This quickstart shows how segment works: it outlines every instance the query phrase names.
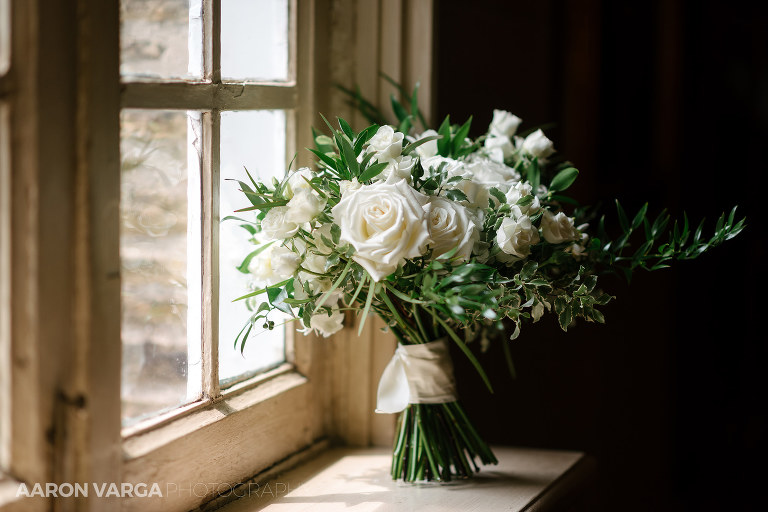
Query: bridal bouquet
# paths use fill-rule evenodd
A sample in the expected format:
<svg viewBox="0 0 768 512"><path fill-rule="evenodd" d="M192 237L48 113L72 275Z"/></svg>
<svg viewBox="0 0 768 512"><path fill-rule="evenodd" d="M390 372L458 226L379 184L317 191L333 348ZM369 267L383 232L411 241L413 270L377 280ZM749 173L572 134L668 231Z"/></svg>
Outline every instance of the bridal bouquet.
<svg viewBox="0 0 768 512"><path fill-rule="evenodd" d="M612 271L629 276L634 269L654 270L666 267L671 260L691 259L737 235L744 228L744 220L735 221L735 210L720 218L711 237L703 238L703 223L694 228L685 219L670 226L670 218L664 212L653 220L647 219L647 205L629 217L617 202L620 235L610 240L601 218L593 230L588 229L589 209L572 207L576 202L565 194L579 173L573 166L557 158L553 144L540 129L518 136L519 117L497 109L486 134L474 140L468 137L472 120L453 126L447 117L438 129L415 133L412 124L420 115L415 105L411 113L394 101L399 126L373 124L357 133L341 118L337 127L326 121L330 134L315 133L317 166L288 171L283 179L264 184L253 179L238 182L250 205L238 211L255 213L246 226L255 247L239 268L254 277L254 289L241 298L253 314L234 343L242 348L254 327L274 328L276 311L300 321L304 328L328 337L341 329L347 309L358 313L360 332L370 313L381 316L400 344L380 381L377 412L400 413L391 472L394 479L445 481L471 475L479 463L497 463L492 452L475 429L457 399L448 349L452 342L469 359L490 390L490 382L468 344L478 337L486 344L505 331L504 321L515 325L511 337L515 340L525 323L538 321L546 313L553 314L564 331L579 318L589 322L605 322L600 308L613 298L598 287L599 275ZM507 349L506 336L499 342Z"/></svg>

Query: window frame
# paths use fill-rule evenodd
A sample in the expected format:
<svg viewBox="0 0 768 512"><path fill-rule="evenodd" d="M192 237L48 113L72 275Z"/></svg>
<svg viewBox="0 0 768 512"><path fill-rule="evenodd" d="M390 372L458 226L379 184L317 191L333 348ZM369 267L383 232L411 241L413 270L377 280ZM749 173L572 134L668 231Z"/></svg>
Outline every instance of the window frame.
<svg viewBox="0 0 768 512"><path fill-rule="evenodd" d="M218 224L219 151L221 111L286 110L286 150L289 155L297 154L297 148L310 146L307 135L314 106L313 66L315 1L289 0L289 79L284 82L241 82L221 79L221 0L204 0L203 30L203 80L128 78L122 82L121 108L202 110L202 149L201 154L203 255L202 270L202 347L203 399L162 415L123 429L123 482L157 482L164 489L169 485L203 482L240 483L280 460L302 451L310 453L327 444L323 394L325 365L314 363L328 357L312 335L304 339L295 338L286 329L286 362L274 369L246 379L222 390L218 375ZM163 499L163 507L186 511L215 496L180 493ZM127 510L146 507L145 499L128 499L124 505ZM224 457L227 468L211 466L210 459ZM185 457L178 457L180 442L185 444ZM299 163L309 163L308 158L299 151ZM247 428L261 421L261 429Z"/></svg>
<svg viewBox="0 0 768 512"><path fill-rule="evenodd" d="M392 354L395 340L379 331L380 321L368 322L361 338L353 324L328 341L297 335L288 364L233 387L206 405L193 404L150 425L121 434L120 377L121 370L119 220L120 179L119 108L136 105L135 93L153 96L151 83L120 84L119 75L119 0L77 0L77 10L70 3L47 0L11 0L13 35L11 69L0 81L0 93L10 106L11 138L10 193L0 228L10 232L10 280L0 284L15 300L0 305L10 317L10 390L11 442L6 479L0 482L0 510L49 510L52 500L14 498L17 482L183 482L243 482L274 464L290 465L334 442L360 446L392 444L394 417L373 414L378 376ZM431 65L432 53L423 51L431 43L433 0L292 0L303 7L296 12L296 78L307 87L270 89L254 83L253 94L275 94L275 102L296 95L296 117L289 125L300 148L312 146L311 133L299 127L314 124L317 111L356 120L356 113L333 87L336 82L348 87L359 84L366 97L384 98L392 91L377 77L380 70L411 88L418 76L425 113L430 113ZM95 499L82 506L91 510L191 510L213 497L181 496L174 499ZM230 87L223 84L200 89L225 101ZM309 152L299 150L299 164L310 164ZM167 103L152 105L147 98L146 108L168 108ZM183 80L166 86L184 90Z"/></svg>
<svg viewBox="0 0 768 512"><path fill-rule="evenodd" d="M223 80L221 74L221 0L204 0L202 4L203 14L203 75L201 79L157 78L130 75L122 78L121 109L153 109L195 111L201 111L201 143L199 152L201 219L202 249L201 282L195 284L202 289L200 300L202 370L202 395L200 399L122 429L124 439L135 436L198 410L233 393L229 391L222 393L219 378L218 350L219 278L219 224L222 216L219 207L221 114L228 111L282 110L286 112L286 162L299 146L296 125L306 126L296 119L299 110L312 111L311 104L299 102L301 89L311 84L302 85L313 59L304 59L302 68L297 65L297 56L311 49L297 34L307 33L311 19L302 11L310 4L296 0L288 0L288 80L269 82ZM267 372L267 380L273 376L292 371L294 354L292 330L286 328L286 361L274 371ZM236 379L234 389L235 393L265 381L265 375L258 375ZM301 30L297 26L300 17L302 25Z"/></svg>

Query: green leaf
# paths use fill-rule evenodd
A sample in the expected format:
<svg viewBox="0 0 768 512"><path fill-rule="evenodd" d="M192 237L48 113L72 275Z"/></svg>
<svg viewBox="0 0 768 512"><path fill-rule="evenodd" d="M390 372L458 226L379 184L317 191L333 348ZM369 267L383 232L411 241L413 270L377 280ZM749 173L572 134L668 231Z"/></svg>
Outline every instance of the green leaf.
<svg viewBox="0 0 768 512"><path fill-rule="evenodd" d="M450 156L451 129L450 124L450 116L446 116L445 120L443 122L438 129L438 133L442 138L438 140L438 152L440 156L446 157Z"/></svg>
<svg viewBox="0 0 768 512"><path fill-rule="evenodd" d="M493 393L493 389L491 383L481 365L472 352L462 340L457 335L451 327L437 315L434 315L434 319L439 323L467 357L475 368L491 393Z"/></svg>
<svg viewBox="0 0 768 512"><path fill-rule="evenodd" d="M579 173L577 169L572 167L569 167L559 172L553 179L549 187L549 192L563 191L570 187L576 179Z"/></svg>
<svg viewBox="0 0 768 512"><path fill-rule="evenodd" d="M344 137L340 137L340 148L342 156L349 170L353 176L357 176L360 172L360 167L357 161L355 153L349 141Z"/></svg>
<svg viewBox="0 0 768 512"><path fill-rule="evenodd" d="M539 166L537 158L534 158L527 167L527 171L526 174L527 180L531 185L533 193L536 194L540 184L541 175Z"/></svg>
<svg viewBox="0 0 768 512"><path fill-rule="evenodd" d="M618 200L615 201L617 209L619 220L621 227L624 232L628 232L630 229L630 225L626 214L623 208L620 204Z"/></svg>
<svg viewBox="0 0 768 512"><path fill-rule="evenodd" d="M236 213L255 210L271 209L269 208L284 206L288 204L288 200L282 200L278 201L268 202L241 209L235 210Z"/></svg>
<svg viewBox="0 0 768 512"><path fill-rule="evenodd" d="M648 203L645 203L638 212L635 216L632 222L632 229L634 230L639 228L643 221L646 215L648 207Z"/></svg>
<svg viewBox="0 0 768 512"><path fill-rule="evenodd" d="M524 281L528 281L533 278L534 275L538 269L538 263L532 260L525 263L525 264L520 271L520 278Z"/></svg>
<svg viewBox="0 0 768 512"><path fill-rule="evenodd" d="M342 118L338 118L339 125L344 133L348 136L350 140L354 140L355 138L355 134L350 125Z"/></svg>
<svg viewBox="0 0 768 512"><path fill-rule="evenodd" d="M380 284L374 282L372 278L370 278L371 280L372 287L369 287L359 326L358 331L358 336L361 335L372 305L372 301L374 296L378 291Z"/></svg>
<svg viewBox="0 0 768 512"><path fill-rule="evenodd" d="M234 302L260 295L267 292L267 288L263 288L232 300ZM269 288L274 288L284 286L294 279L290 278L275 284Z"/></svg>
<svg viewBox="0 0 768 512"><path fill-rule="evenodd" d="M561 327L563 331L566 331L572 320L572 309L571 304L567 304L562 311L558 316L558 320Z"/></svg>
<svg viewBox="0 0 768 512"><path fill-rule="evenodd" d="M463 201L469 201L466 195L463 191L456 189L451 189L446 191L446 197L451 200L456 202Z"/></svg>
<svg viewBox="0 0 768 512"><path fill-rule="evenodd" d="M338 245L340 241L341 231L340 227L335 223L332 223L330 228L331 236L334 245Z"/></svg>
<svg viewBox="0 0 768 512"><path fill-rule="evenodd" d="M348 303L351 307L353 305L360 293L362 289L367 281L368 277L367 273L363 273L363 276L356 290L350 299Z"/></svg>
<svg viewBox="0 0 768 512"><path fill-rule="evenodd" d="M358 181L362 183L370 180L377 176L387 167L388 163L386 161L381 163L377 163L369 167L358 176Z"/></svg>
<svg viewBox="0 0 768 512"><path fill-rule="evenodd" d="M495 187L491 187L489 191L490 194L495 198L502 204L506 204L507 202L505 194L502 193L499 189ZM532 197L528 196L525 197L530 197L531 202L532 201Z"/></svg>
<svg viewBox="0 0 768 512"><path fill-rule="evenodd" d="M272 241L262 245L247 255L242 262L236 269L240 272L245 274L249 273L248 267L252 259L275 243L275 241Z"/></svg>
<svg viewBox="0 0 768 512"><path fill-rule="evenodd" d="M369 141L375 134L380 127L377 125L371 125L365 129L359 134L355 140L354 147L355 156L359 156L365 143Z"/></svg>
<svg viewBox="0 0 768 512"><path fill-rule="evenodd" d="M235 216L227 216L222 219L222 222L228 220L237 220L242 222L246 222L252 224L256 224L252 221L251 221Z"/></svg>
<svg viewBox="0 0 768 512"><path fill-rule="evenodd" d="M457 154L464 143L467 136L469 132L472 120L472 116L470 116L468 120L460 127L456 134L453 138L452 143L452 151L454 155Z"/></svg>
<svg viewBox="0 0 768 512"><path fill-rule="evenodd" d="M320 160L331 168L338 176L338 166L337 161L333 158L321 152L314 149L306 148L311 152L317 156Z"/></svg>
<svg viewBox="0 0 768 512"><path fill-rule="evenodd" d="M393 110L399 122L403 122L405 120L409 117L408 113L402 105L396 98L394 94L390 94L390 99Z"/></svg>
<svg viewBox="0 0 768 512"><path fill-rule="evenodd" d="M530 205L533 201L534 197L533 195L522 196L518 201L514 202L516 206L526 206Z"/></svg>
<svg viewBox="0 0 768 512"><path fill-rule="evenodd" d="M554 194L550 196L550 200L556 201L562 203L570 204L575 206L579 206L580 203L576 200L570 197L562 195ZM527 197L529 196L524 196Z"/></svg>
<svg viewBox="0 0 768 512"><path fill-rule="evenodd" d="M422 138L407 145L402 151L402 155L407 155L417 148L419 146L426 143L434 140L438 140L442 138L439 134L434 136L429 136Z"/></svg>
<svg viewBox="0 0 768 512"><path fill-rule="evenodd" d="M353 262L352 260L348 260L341 274L333 284L329 290L324 294L318 302L312 314L318 313L317 312L339 286L346 276L350 269Z"/></svg>

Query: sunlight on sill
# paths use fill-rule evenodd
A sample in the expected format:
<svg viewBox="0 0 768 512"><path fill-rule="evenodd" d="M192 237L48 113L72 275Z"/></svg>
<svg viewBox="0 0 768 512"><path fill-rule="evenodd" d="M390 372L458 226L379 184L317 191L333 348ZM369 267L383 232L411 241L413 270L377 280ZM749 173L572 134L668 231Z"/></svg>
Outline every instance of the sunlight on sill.
<svg viewBox="0 0 768 512"><path fill-rule="evenodd" d="M330 450L294 469L260 483L253 483L232 492L241 497L220 509L224 512L242 512L265 511L271 512L314 511L350 509L363 511L430 510L452 511L479 510L488 511L557 510L557 506L573 502L583 491L594 470L592 461L581 452L541 450L503 447L494 450L500 461L499 466L485 466L474 479L445 483L423 483L415 485L392 481L389 475L391 451L387 449L354 449L342 448Z"/></svg>

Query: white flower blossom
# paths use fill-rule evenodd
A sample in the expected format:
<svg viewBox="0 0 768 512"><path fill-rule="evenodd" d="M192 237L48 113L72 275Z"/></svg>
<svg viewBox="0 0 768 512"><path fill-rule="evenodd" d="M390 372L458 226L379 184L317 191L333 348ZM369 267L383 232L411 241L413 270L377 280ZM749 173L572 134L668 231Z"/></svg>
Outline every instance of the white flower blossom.
<svg viewBox="0 0 768 512"><path fill-rule="evenodd" d="M326 201L322 199L311 189L299 189L290 200L287 205L288 210L285 216L285 220L290 223L299 224L303 224L309 222L314 219L317 215L323 211Z"/></svg>
<svg viewBox="0 0 768 512"><path fill-rule="evenodd" d="M385 182L390 184L394 184L404 179L410 184L412 177L411 173L418 160L410 156L400 156L393 160L389 161L387 167L374 179Z"/></svg>
<svg viewBox="0 0 768 512"><path fill-rule="evenodd" d="M484 144L484 148L490 159L502 163L513 155L515 151L515 147L509 137L501 135L503 136L490 136L485 139Z"/></svg>
<svg viewBox="0 0 768 512"><path fill-rule="evenodd" d="M552 141L546 137L541 129L539 129L528 135L523 141L521 145L521 150L530 155L541 159L545 159L552 155L555 151L554 146Z"/></svg>
<svg viewBox="0 0 768 512"><path fill-rule="evenodd" d="M458 247L456 257L461 261L468 261L475 244L479 239L479 228L471 212L465 207L458 203L439 197L431 197L429 205L429 232L432 243L428 246L433 249L432 257L435 258Z"/></svg>
<svg viewBox="0 0 768 512"><path fill-rule="evenodd" d="M510 188L506 195L507 203L514 206L520 200L525 197L533 195L531 202L527 205L519 206L519 208L523 214L531 216L538 212L540 209L540 203L539 198L532 194L532 186L527 182L520 181Z"/></svg>
<svg viewBox="0 0 768 512"><path fill-rule="evenodd" d="M323 311L320 312L311 316L310 321L311 328L324 337L328 337L338 332L343 328L344 314L340 311L338 306L331 307L331 315L329 316L327 312ZM306 330L304 334L308 334Z"/></svg>
<svg viewBox="0 0 768 512"><path fill-rule="evenodd" d="M250 263L248 269L255 280L261 285L269 286L292 276L296 271L299 265L300 260L300 256L288 248L274 244L257 255Z"/></svg>
<svg viewBox="0 0 768 512"><path fill-rule="evenodd" d="M552 244L557 244L577 240L580 236L574 225L574 219L568 217L562 212L554 214L546 209L543 214L541 225L543 235L545 240Z"/></svg>
<svg viewBox="0 0 768 512"><path fill-rule="evenodd" d="M347 191L359 189L362 186L356 178L351 179L353 180L342 180L339 184L342 197Z"/></svg>
<svg viewBox="0 0 768 512"><path fill-rule="evenodd" d="M410 187L404 179L394 185L381 182L362 187L345 195L332 211L335 223L341 228L341 241L349 243L355 248L354 260L366 269L375 281L380 281L396 270L406 259L421 256L425 251L429 241L428 216L422 205L427 204L427 197Z"/></svg>
<svg viewBox="0 0 768 512"><path fill-rule="evenodd" d="M515 261L526 258L531 253L531 246L537 244L540 240L537 228L532 223L530 217L523 214L517 206L513 206L511 216L504 218L497 232L495 240L502 252L497 255L497 259L508 262Z"/></svg>
<svg viewBox="0 0 768 512"><path fill-rule="evenodd" d="M438 153L437 139L435 139L422 144L414 149L414 151L420 158L425 159L436 156ZM414 138L414 141L418 141L427 137L433 136L437 136L438 134L435 130L429 129Z"/></svg>
<svg viewBox="0 0 768 512"><path fill-rule="evenodd" d="M262 232L268 239L279 240L292 237L298 231L299 227L297 223L291 222L286 218L290 209L286 206L271 208L267 213L261 223Z"/></svg>
<svg viewBox="0 0 768 512"><path fill-rule="evenodd" d="M289 176L284 189L284 194L285 198L290 199L297 193L300 191L309 191L313 189L307 181L313 179L313 172L308 167L303 167L291 173Z"/></svg>
<svg viewBox="0 0 768 512"><path fill-rule="evenodd" d="M368 150L375 152L377 161L380 162L387 162L400 156L402 152L404 135L400 132L396 132L392 126L384 125L379 128L374 136L369 141L369 145Z"/></svg>
<svg viewBox="0 0 768 512"><path fill-rule="evenodd" d="M514 136L518 128L522 121L520 118L507 111L494 109L492 122L489 127L489 134L494 136L511 138L510 137Z"/></svg>

